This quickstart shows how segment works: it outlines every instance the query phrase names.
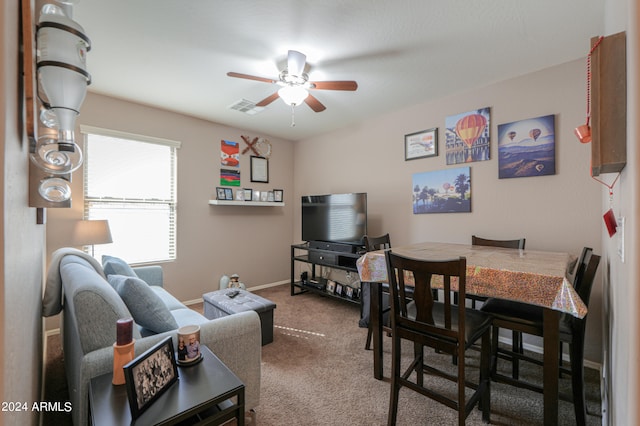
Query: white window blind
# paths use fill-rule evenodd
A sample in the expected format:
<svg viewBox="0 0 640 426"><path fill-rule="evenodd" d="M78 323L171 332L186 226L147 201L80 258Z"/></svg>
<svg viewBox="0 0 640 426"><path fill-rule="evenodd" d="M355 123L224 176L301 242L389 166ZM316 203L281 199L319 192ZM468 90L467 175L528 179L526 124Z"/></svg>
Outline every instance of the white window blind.
<svg viewBox="0 0 640 426"><path fill-rule="evenodd" d="M176 212L177 206L176 181L177 150L181 143L172 141L90 127L81 125L81 131L85 137L84 194L84 219L108 219L114 243L95 246L95 258L100 259L103 254L118 256L130 263L140 263L172 260L176 258Z"/></svg>

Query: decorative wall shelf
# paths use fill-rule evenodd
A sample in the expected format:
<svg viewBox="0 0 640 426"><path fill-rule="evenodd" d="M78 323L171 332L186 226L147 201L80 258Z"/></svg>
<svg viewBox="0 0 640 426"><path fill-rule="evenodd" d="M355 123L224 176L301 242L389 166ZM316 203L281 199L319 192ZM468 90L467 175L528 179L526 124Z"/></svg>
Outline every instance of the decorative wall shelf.
<svg viewBox="0 0 640 426"><path fill-rule="evenodd" d="M257 207L264 206L282 207L286 206L284 202L274 202L252 201L245 201L209 200L209 205L228 206L238 206Z"/></svg>

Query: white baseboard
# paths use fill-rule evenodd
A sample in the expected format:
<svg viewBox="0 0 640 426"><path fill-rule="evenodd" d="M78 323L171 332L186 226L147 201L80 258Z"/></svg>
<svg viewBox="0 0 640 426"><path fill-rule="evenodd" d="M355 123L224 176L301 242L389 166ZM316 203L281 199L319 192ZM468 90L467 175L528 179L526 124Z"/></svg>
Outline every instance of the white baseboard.
<svg viewBox="0 0 640 426"><path fill-rule="evenodd" d="M252 287L247 289L249 291L259 290L278 286L286 284L290 284L290 280L288 279L286 280L280 281L262 285Z"/></svg>
<svg viewBox="0 0 640 426"><path fill-rule="evenodd" d="M46 344L46 339L52 336L60 334L60 328L56 328L54 329L46 330L45 333L45 342ZM45 347L45 352L46 350L46 345Z"/></svg>
<svg viewBox="0 0 640 426"><path fill-rule="evenodd" d="M594 369L599 372L599 377L602 377L602 364L592 361L585 359L584 362L584 367ZM524 349L528 350L535 353L543 355L543 348L539 346L528 343L523 344ZM512 339L502 336L498 338L500 342L510 345L512 344ZM569 356L567 353L563 353L563 360L569 363Z"/></svg>

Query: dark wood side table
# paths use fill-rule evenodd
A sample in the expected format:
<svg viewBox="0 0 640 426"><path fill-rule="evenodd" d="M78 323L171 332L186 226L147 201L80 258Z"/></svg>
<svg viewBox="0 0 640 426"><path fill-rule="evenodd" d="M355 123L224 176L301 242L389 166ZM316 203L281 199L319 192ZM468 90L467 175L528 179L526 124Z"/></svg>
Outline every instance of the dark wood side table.
<svg viewBox="0 0 640 426"><path fill-rule="evenodd" d="M133 422L132 420L125 385L113 386L111 373L94 378L90 382L89 392L90 424L95 426L104 425L219 425L235 417L239 426L244 426L244 385L231 370L227 367L205 346L200 346L205 359L195 365L187 367L178 367L179 379Z"/></svg>

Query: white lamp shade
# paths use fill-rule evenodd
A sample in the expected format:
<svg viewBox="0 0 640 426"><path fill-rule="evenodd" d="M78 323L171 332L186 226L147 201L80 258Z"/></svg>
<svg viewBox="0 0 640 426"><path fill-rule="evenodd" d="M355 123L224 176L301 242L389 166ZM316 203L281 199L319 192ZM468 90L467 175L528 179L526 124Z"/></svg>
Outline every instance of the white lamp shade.
<svg viewBox="0 0 640 426"><path fill-rule="evenodd" d="M278 94L287 105L299 105L306 99L308 95L308 91L303 87L295 85L287 85L278 90Z"/></svg>
<svg viewBox="0 0 640 426"><path fill-rule="evenodd" d="M113 242L108 222L107 220L83 220L76 223L73 234L72 242L74 246L78 246L113 243Z"/></svg>

